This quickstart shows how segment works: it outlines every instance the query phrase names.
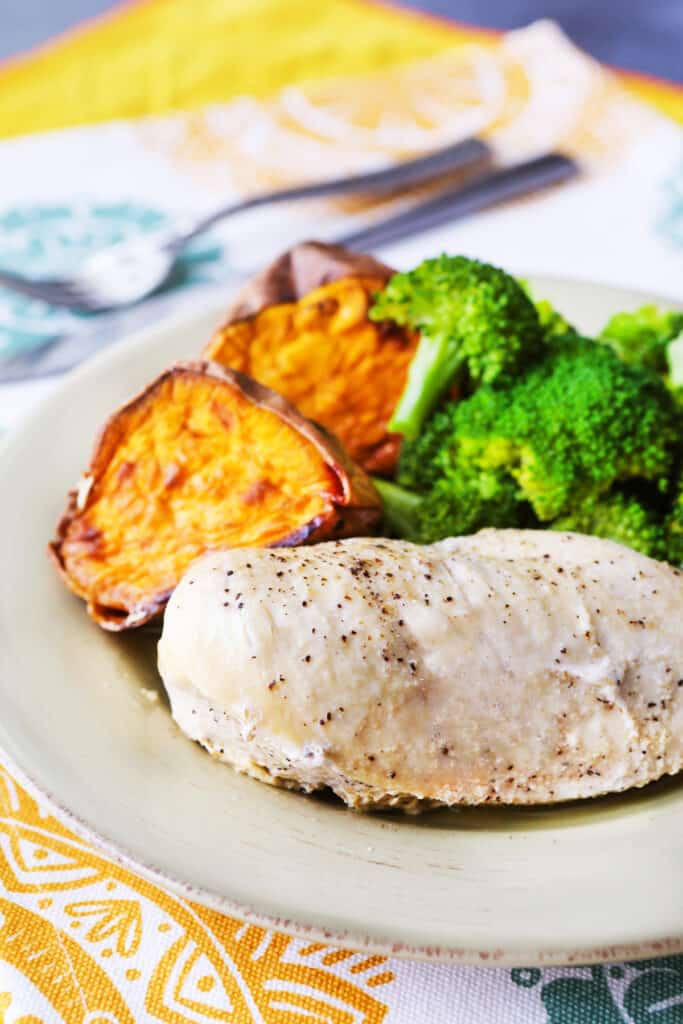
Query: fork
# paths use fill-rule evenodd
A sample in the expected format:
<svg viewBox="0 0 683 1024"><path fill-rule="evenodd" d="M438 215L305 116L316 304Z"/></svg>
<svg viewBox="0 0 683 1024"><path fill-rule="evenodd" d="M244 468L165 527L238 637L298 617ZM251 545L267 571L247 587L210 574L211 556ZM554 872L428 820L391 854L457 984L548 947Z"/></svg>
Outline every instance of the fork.
<svg viewBox="0 0 683 1024"><path fill-rule="evenodd" d="M89 257L72 277L33 279L0 269L0 284L21 294L82 313L97 313L137 303L159 289L168 281L182 252L189 243L222 220L259 207L291 201L366 193L379 196L405 189L459 171L488 165L493 157L490 148L478 138L468 138L408 161L365 173L263 193L223 207L186 225L183 230L164 236L144 237L110 246Z"/></svg>
<svg viewBox="0 0 683 1024"><path fill-rule="evenodd" d="M498 202L517 198L575 177L580 172L577 163L560 154L553 153L500 170L495 170L472 181L468 185L453 189L401 211L367 227L334 239L337 243L369 251L395 243L424 231L440 227L489 207ZM121 311L97 320L92 328L52 338L39 348L31 349L0 361L0 383L48 376L64 372L121 335L157 322L178 305L178 298L168 295L159 296L135 311ZM234 284L241 276L233 274L230 279Z"/></svg>
<svg viewBox="0 0 683 1024"><path fill-rule="evenodd" d="M373 249L392 244L424 231L431 230L485 209L495 204L517 198L576 177L580 172L580 167L574 160L560 153L551 152L546 154L505 167L484 172L469 182L449 190L376 223L336 238L335 243L352 248Z"/></svg>

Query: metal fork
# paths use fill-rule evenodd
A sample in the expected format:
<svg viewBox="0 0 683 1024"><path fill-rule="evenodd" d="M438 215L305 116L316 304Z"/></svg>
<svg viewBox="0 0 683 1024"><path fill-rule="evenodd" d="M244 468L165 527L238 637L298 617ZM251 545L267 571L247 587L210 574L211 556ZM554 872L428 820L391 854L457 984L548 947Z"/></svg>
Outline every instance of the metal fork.
<svg viewBox="0 0 683 1024"><path fill-rule="evenodd" d="M575 162L559 154L549 154L539 158L487 173L466 185L453 189L394 214L377 223L335 239L337 243L371 251L431 229L445 226L449 223L477 212L498 202L523 196L545 187L571 179L580 172ZM38 349L32 349L0 361L0 382L18 381L64 372L101 348L106 343L129 332L157 322L177 307L179 299L170 293L155 298L138 309L113 313L96 320L92 328L57 337ZM233 274L232 283L239 279Z"/></svg>
<svg viewBox="0 0 683 1024"><path fill-rule="evenodd" d="M157 290L168 280L181 253L190 242L222 220L259 207L291 201L366 193L380 196L408 188L459 171L488 165L492 157L489 147L479 139L469 138L414 159L375 171L264 193L223 207L164 236L144 237L110 246L88 258L73 276L64 278L32 279L0 269L0 284L24 295L83 313L98 313L138 302Z"/></svg>
<svg viewBox="0 0 683 1024"><path fill-rule="evenodd" d="M377 223L344 235L336 239L337 244L360 249L373 249L396 243L404 238L435 228L485 209L497 203L511 200L576 177L580 172L579 164L561 153L549 153L544 155L499 169L485 172L470 182L446 191Z"/></svg>

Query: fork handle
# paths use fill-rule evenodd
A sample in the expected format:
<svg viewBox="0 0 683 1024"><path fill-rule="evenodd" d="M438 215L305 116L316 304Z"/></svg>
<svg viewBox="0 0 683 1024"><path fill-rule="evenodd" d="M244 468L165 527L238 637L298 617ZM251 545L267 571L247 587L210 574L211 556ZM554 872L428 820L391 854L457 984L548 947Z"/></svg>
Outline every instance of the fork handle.
<svg viewBox="0 0 683 1024"><path fill-rule="evenodd" d="M573 160L559 153L552 153L493 171L457 189L450 190L377 223L335 239L336 244L363 249L380 247L472 214L496 203L515 198L574 177L579 174L579 167Z"/></svg>
<svg viewBox="0 0 683 1024"><path fill-rule="evenodd" d="M218 209L192 224L181 234L169 240L164 248L176 255L193 239L224 219L261 206L299 200L367 193L379 195L406 188L465 168L487 164L492 158L490 147L477 138L468 138L416 158L376 170L348 177L339 177L320 182L307 184L259 194Z"/></svg>

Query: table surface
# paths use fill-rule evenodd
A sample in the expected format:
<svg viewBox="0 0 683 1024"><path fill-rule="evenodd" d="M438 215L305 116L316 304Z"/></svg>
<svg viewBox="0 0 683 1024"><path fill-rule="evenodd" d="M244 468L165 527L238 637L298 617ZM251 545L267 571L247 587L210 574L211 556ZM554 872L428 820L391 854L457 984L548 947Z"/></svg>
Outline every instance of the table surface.
<svg viewBox="0 0 683 1024"><path fill-rule="evenodd" d="M601 60L629 69L683 82L683 3L678 0L597 0L419 0L409 0L401 5L419 9L471 24L504 29L519 27L541 17L550 17L556 20L576 43ZM118 3L111 0L20 0L0 0L0 58L24 51L84 20L116 7Z"/></svg>

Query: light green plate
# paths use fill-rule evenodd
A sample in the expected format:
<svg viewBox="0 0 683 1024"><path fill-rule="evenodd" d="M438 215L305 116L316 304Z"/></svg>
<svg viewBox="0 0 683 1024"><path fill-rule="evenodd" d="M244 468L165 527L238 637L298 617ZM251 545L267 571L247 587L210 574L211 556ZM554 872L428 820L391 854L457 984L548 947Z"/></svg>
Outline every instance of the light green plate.
<svg viewBox="0 0 683 1024"><path fill-rule="evenodd" d="M683 781L669 780L634 794L557 809L440 811L423 817L365 816L347 811L338 803L270 788L219 765L176 731L163 699L150 705L141 688L159 688L150 638L108 636L89 621L80 602L64 589L44 554L67 492L85 467L95 431L106 415L176 358L194 355L221 314L215 309L189 319L170 321L118 345L68 378L6 444L0 458L0 703L0 745L20 772L61 809L74 829L102 844L111 855L176 892L247 919L310 937L390 954L469 963L529 964L646 956L683 950ZM612 311L641 305L645 296L593 285L543 279L536 287L587 332L597 328Z"/></svg>

